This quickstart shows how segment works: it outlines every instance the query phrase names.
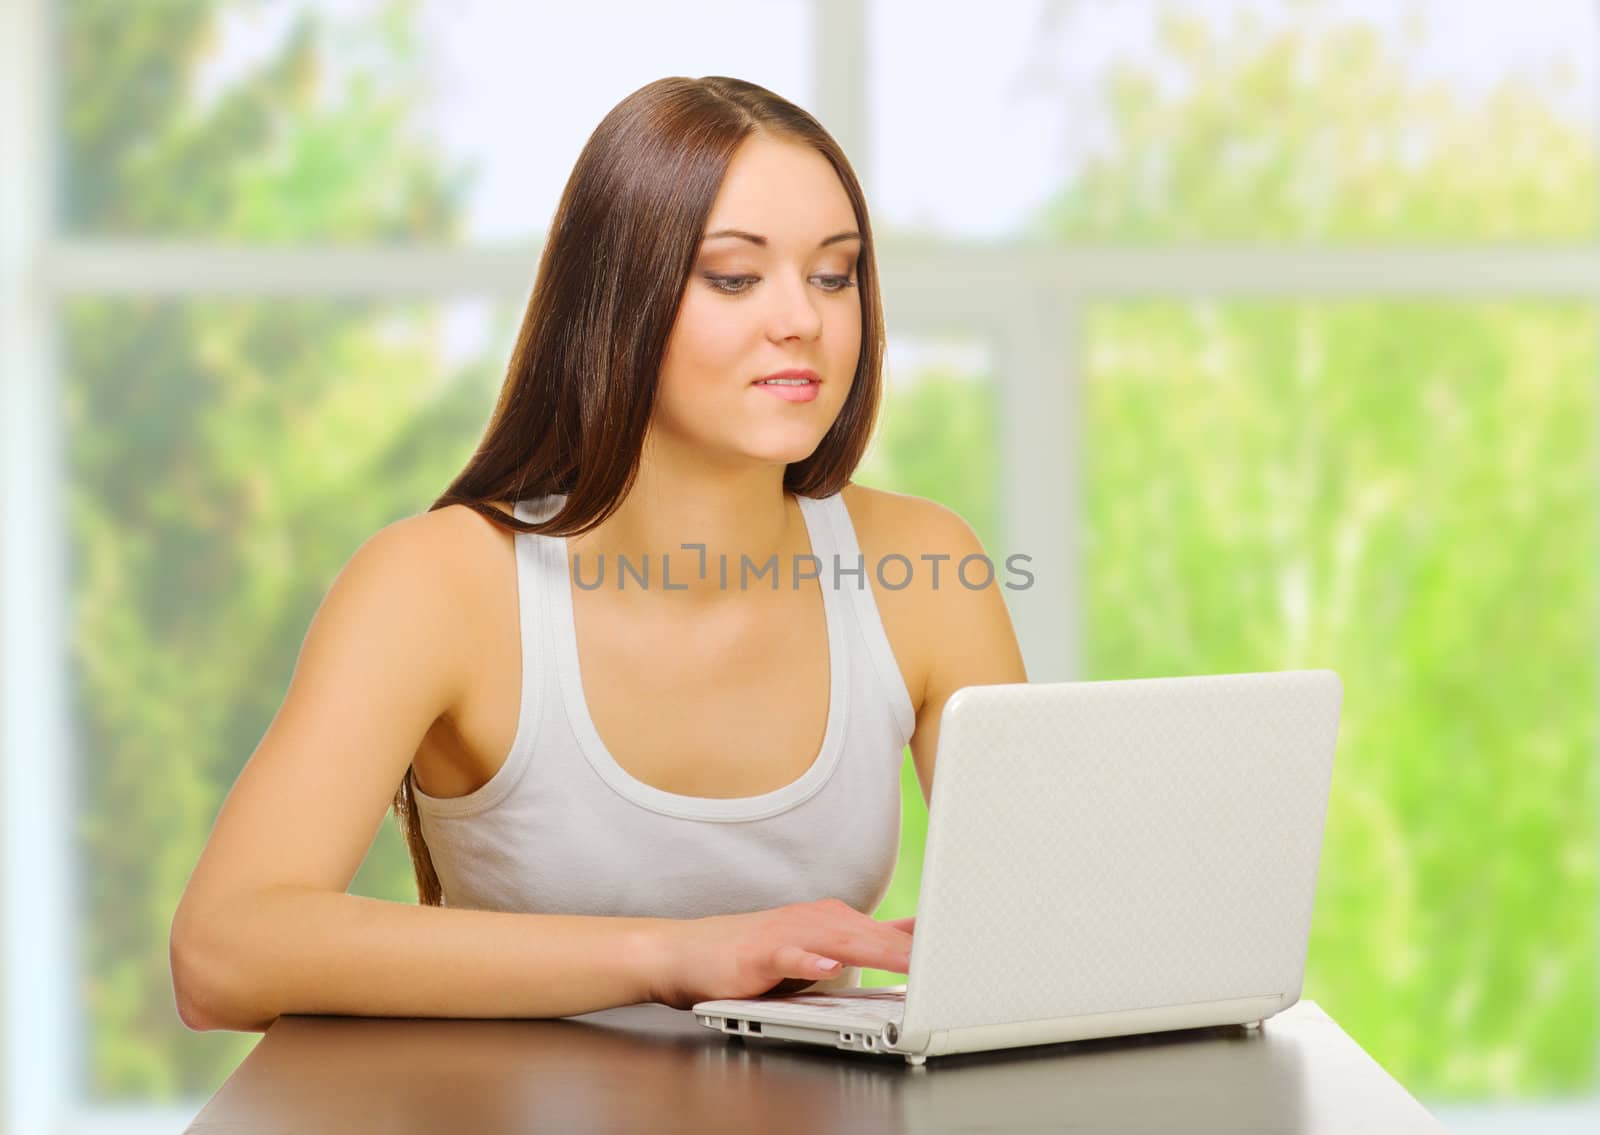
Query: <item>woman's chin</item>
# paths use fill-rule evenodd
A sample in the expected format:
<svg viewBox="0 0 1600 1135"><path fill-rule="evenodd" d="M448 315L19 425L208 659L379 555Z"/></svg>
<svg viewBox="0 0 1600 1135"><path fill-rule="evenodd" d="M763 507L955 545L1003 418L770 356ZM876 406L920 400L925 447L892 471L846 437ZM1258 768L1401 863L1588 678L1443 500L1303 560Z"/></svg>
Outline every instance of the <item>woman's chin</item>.
<svg viewBox="0 0 1600 1135"><path fill-rule="evenodd" d="M782 428L774 429L768 424L736 436L714 435L694 430L664 431L659 440L673 436L673 447L717 457L721 461L746 461L766 465L787 465L805 460L815 452L825 433L813 429Z"/></svg>
<svg viewBox="0 0 1600 1135"><path fill-rule="evenodd" d="M752 456L763 463L784 466L799 463L810 457L816 450L818 444L814 443L805 447L795 447L771 451Z"/></svg>
<svg viewBox="0 0 1600 1135"><path fill-rule="evenodd" d="M751 459L769 464L785 465L803 461L814 453L822 440L821 436L813 436L808 432L805 436L771 437L744 439L740 449Z"/></svg>

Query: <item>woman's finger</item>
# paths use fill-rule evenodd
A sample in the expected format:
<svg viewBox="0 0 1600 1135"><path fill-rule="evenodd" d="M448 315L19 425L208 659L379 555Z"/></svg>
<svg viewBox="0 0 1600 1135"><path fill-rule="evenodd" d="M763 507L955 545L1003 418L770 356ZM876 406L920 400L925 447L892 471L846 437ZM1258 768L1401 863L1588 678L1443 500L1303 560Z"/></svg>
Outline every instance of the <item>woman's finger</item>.
<svg viewBox="0 0 1600 1135"><path fill-rule="evenodd" d="M841 972L843 963L792 945L778 947L774 955L774 967L778 973L787 978L806 978L813 981L833 976Z"/></svg>

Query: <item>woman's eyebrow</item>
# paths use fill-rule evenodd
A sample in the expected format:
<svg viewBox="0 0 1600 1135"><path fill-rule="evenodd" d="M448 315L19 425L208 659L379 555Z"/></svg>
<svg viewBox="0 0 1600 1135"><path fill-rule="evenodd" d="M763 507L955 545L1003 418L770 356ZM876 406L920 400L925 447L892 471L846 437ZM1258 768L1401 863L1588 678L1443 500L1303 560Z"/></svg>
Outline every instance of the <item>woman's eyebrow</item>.
<svg viewBox="0 0 1600 1135"><path fill-rule="evenodd" d="M724 237L733 237L745 240L762 247L767 246L768 240L765 236L735 229L723 229L706 235L702 240L707 241ZM853 239L858 240L862 239L860 233L855 230L837 233L822 240L817 247L825 247L836 242Z"/></svg>

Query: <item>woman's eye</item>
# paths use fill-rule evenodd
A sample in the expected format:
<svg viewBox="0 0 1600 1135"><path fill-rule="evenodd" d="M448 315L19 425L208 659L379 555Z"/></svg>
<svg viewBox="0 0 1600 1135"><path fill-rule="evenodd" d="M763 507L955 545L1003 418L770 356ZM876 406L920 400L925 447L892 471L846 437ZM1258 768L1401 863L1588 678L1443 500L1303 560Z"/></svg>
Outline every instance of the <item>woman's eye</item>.
<svg viewBox="0 0 1600 1135"><path fill-rule="evenodd" d="M761 279L757 276L731 276L708 273L704 275L714 289L727 294L742 294L749 290L749 286ZM855 286L855 282L846 275L821 275L812 278L820 282L826 292L837 292Z"/></svg>
<svg viewBox="0 0 1600 1135"><path fill-rule="evenodd" d="M730 276L707 273L705 277L716 290L730 294L740 294L748 289L748 285L759 278L754 276Z"/></svg>

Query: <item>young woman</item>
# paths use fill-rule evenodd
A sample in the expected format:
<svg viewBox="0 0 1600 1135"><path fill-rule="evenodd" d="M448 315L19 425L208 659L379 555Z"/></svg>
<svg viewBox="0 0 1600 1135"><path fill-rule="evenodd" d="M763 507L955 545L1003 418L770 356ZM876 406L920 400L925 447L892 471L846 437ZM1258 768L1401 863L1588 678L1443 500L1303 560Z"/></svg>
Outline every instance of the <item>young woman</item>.
<svg viewBox="0 0 1600 1135"><path fill-rule="evenodd" d="M909 742L924 795L931 794L939 715L961 686L1027 680L999 585L971 586L956 565L984 551L967 522L940 504L849 483L876 420L885 337L867 211L857 179L835 141L805 111L748 82L667 78L642 87L606 115L580 156L559 203L499 401L478 452L434 507L373 534L340 572L310 626L282 707L230 792L173 920L170 952L178 1007L189 1027L262 1030L281 1013L551 1018L650 1000L686 1009L697 1000L858 983L859 966L906 972L914 920L873 920L899 850L899 761ZM345 893L391 803L407 830L422 903L398 905Z"/></svg>

